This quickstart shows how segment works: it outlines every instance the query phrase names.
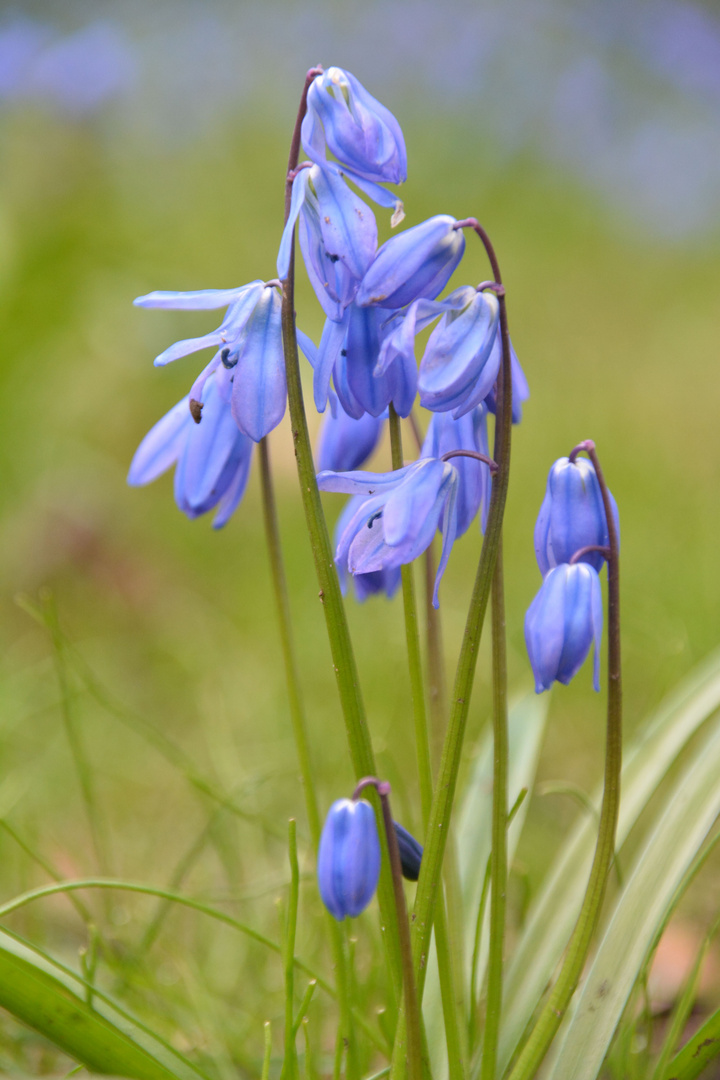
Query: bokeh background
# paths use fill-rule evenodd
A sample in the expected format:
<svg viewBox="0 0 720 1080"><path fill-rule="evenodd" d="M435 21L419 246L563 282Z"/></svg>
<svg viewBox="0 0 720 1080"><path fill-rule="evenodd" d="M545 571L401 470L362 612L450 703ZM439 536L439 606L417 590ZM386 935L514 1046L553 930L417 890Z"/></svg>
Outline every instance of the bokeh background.
<svg viewBox="0 0 720 1080"><path fill-rule="evenodd" d="M408 143L407 225L438 212L480 217L494 239L507 285L511 331L533 394L516 434L506 533L510 682L518 694L531 686L522 633L522 616L539 583L531 533L551 462L582 438L594 437L621 513L627 726L631 732L674 684L720 643L720 377L720 17L713 3L527 0L266 3L65 1L0 6L0 232L1 526L0 892L4 898L49 879L103 873L178 887L212 898L276 938L286 872L283 838L287 816L298 816L304 865L311 867L279 653L256 478L230 525L214 534L207 519L189 523L174 507L170 477L140 491L124 484L133 450L147 429L186 392L199 365L190 358L159 372L151 361L171 341L210 329L215 316L140 311L130 301L151 289L227 287L275 275L287 146L305 70L317 61L347 67L398 116ZM190 916L166 913L149 948L152 901L88 898L104 940L101 965L108 985L215 1062L220 1075L252 1070L262 1047L262 1022L282 1011L280 964ZM293 611L322 805L349 791L351 774L296 482L286 422L271 436ZM418 827L400 603L379 599L349 610L379 766L395 787L398 817ZM585 669L572 686L555 690L539 777L591 787L602 772L603 704ZM517 875L532 888L578 809L571 799L534 797ZM88 930L61 897L13 918L12 928L75 964ZM481 538L473 529L456 547L440 595L449 673L457 650ZM0 1071L35 1073L63 1068L50 1046L4 1017L0 1019ZM700 933L717 906L717 867L691 895L680 934ZM314 954L322 926L310 879L301 908L300 952ZM468 758L488 715L488 662L483 651L471 715ZM304 278L298 292L299 325L317 340L323 320ZM456 284L487 277L482 255L471 243ZM187 780L192 772L231 796L239 812L229 812ZM370 992L376 945L358 943Z"/></svg>

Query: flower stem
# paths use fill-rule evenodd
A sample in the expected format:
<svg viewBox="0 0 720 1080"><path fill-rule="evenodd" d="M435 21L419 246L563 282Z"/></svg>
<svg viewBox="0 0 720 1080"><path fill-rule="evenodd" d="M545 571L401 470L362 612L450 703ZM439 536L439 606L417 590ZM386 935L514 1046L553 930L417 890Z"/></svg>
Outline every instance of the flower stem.
<svg viewBox="0 0 720 1080"><path fill-rule="evenodd" d="M609 536L608 577L608 618L609 630L607 726L603 797L596 848L584 899L578 919L570 939L556 983L529 1037L510 1074L510 1080L528 1080L535 1075L547 1052L568 1007L581 975L599 918L607 881L612 868L620 794L620 780L622 756L622 708L619 567L619 543L609 493L593 443L588 440L577 447L570 456L571 460L582 450L587 452L594 466L602 495Z"/></svg>
<svg viewBox="0 0 720 1080"><path fill-rule="evenodd" d="M281 1074L282 1080L295 1080L298 1074L294 1024L294 982L295 948L299 894L299 867L297 853L296 823L293 818L289 820L289 859L291 871L291 878L285 932L284 952L285 982L285 1018L284 1041L284 1060Z"/></svg>
<svg viewBox="0 0 720 1080"><path fill-rule="evenodd" d="M493 745L493 792L490 915L486 1020L483 1043L481 1080L494 1080L497 1064L497 1051L502 1001L503 952L504 948L507 874L508 761L507 677L502 545L501 539L495 566L492 589Z"/></svg>
<svg viewBox="0 0 720 1080"><path fill-rule="evenodd" d="M311 842L314 852L318 849L321 830L321 824L313 778L305 711L301 695L299 672L294 644L288 592L282 552L268 441L266 436L259 442L260 474L264 523L276 604L292 725L305 800ZM341 928L331 914L327 912L327 922L331 939L340 1012L340 1035L348 1049L348 1063L356 1065L355 1039L351 1017L346 959ZM357 1069L348 1069L350 1080L357 1074Z"/></svg>
<svg viewBox="0 0 720 1080"><path fill-rule="evenodd" d="M374 777L365 777L358 784L353 795L354 799L358 798L361 792L370 788L375 790L380 800L384 830L387 846L400 934L403 980L403 1009L407 1025L406 1060L408 1080L422 1080L422 1025L414 971L407 909L406 905L399 848L389 799L390 783L381 781Z"/></svg>
<svg viewBox="0 0 720 1080"><path fill-rule="evenodd" d="M499 295L502 350L503 358L497 386L495 457L499 467L494 475L488 519L458 662L450 713L431 811L412 920L413 955L419 996L421 1001L436 899L451 817L481 634L499 547L509 478L512 412L511 358L505 299ZM401 1014L396 1037L393 1058L393 1080L400 1080L405 1032ZM488 238L479 225L476 229L488 252L495 281L501 281L497 259Z"/></svg>
<svg viewBox="0 0 720 1080"><path fill-rule="evenodd" d="M317 484L302 393L294 310L294 243L287 278L283 283L282 326L290 418L301 494L327 628L332 658L354 771L357 778L375 773L374 758L350 635ZM399 931L387 858L383 862L378 892L387 958L393 992L398 997L401 985L401 969ZM300 129L306 106L307 89L319 70L313 69L307 75L292 141L288 174L296 167L300 143ZM285 216L287 221L293 181L289 178L286 182ZM376 810L380 809L376 794L370 793ZM381 834L381 848L387 857L386 842Z"/></svg>
<svg viewBox="0 0 720 1080"><path fill-rule="evenodd" d="M402 565L401 570L407 649L410 678L423 824L427 830L433 793L431 760L416 601L412 565ZM454 1079L464 1077L464 1063L461 1049L454 976L444 900L441 896L436 915L436 946L450 1073ZM400 420L392 404L389 405L389 419L393 470L403 467L402 438Z"/></svg>

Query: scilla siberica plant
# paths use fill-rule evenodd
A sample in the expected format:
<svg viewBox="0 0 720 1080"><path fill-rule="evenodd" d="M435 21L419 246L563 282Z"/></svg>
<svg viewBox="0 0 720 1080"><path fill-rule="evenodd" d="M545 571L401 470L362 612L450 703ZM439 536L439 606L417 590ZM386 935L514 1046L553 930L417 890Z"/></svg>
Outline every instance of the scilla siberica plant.
<svg viewBox="0 0 720 1080"><path fill-rule="evenodd" d="M528 1080L537 1075L571 1002L590 952L612 866L619 803L621 728L618 514L592 440L582 442L553 465L534 534L542 585L526 614L525 635L537 693L573 679L595 643L595 686L598 690L603 614L601 575L607 567L608 715L605 778L594 856L572 930L547 961L535 1000L520 1006L507 973L506 909L509 819L509 760L502 538L512 435L529 389L509 337L506 292L494 246L478 220L439 214L396 233L379 248L376 218L365 198L393 211L393 228L402 220L402 203L387 186L406 180L406 150L397 119L346 70L317 68L308 72L291 144L285 191L285 217L274 280L257 280L238 289L151 293L135 302L141 306L191 310L228 309L217 331L172 345L155 360L159 366L207 347L216 350L185 398L145 438L132 462L130 483L145 484L175 463L177 504L191 518L217 506L216 526L226 522L242 498L254 443L258 443L265 520L306 810L333 961L337 1038L334 1074L356 1079L373 1058L366 1019L356 1024L346 943L338 922L359 916L377 892L387 970L385 1068L393 1079L427 1077L438 1056L423 1034L423 1001L433 934L447 1059L440 1068L454 1078ZM300 488L357 790L333 802L322 830L289 616L267 438L289 406ZM388 784L376 779L376 765L342 595L352 578L358 600L402 589L418 777L405 776L407 788L418 791L421 842L391 819ZM452 949L466 930L449 922L462 906L446 902L443 874L480 640L489 603L492 628L492 842L480 909L463 913L476 932L472 984ZM439 694L442 662L438 647L438 589L456 537L473 529L482 540L450 704ZM295 329L295 228L307 272L326 321L317 345ZM283 1078L298 1076L293 972L297 893L294 888L284 944L286 1005ZM475 233L488 257L491 277L477 285L460 284L440 298L463 259L466 232ZM314 406L326 415L314 464L300 377L298 342L313 368ZM428 671L424 672L412 564L422 557L425 564ZM319 490L348 495L331 547ZM361 468L377 448L388 418L392 468L371 473ZM426 676L434 712L440 715L445 745L434 762L428 732ZM417 883L410 918L406 912L402 873ZM402 417L416 445L413 460L404 459ZM433 327L418 365L416 334ZM485 941L485 974L478 1000L480 944ZM486 428L494 416L492 447Z"/></svg>

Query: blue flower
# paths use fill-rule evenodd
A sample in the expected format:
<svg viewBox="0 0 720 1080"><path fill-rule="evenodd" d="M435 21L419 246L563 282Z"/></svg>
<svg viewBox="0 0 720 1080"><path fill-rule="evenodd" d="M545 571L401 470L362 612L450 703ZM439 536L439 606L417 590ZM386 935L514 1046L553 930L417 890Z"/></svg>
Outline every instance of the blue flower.
<svg viewBox="0 0 720 1080"><path fill-rule="evenodd" d="M275 283L256 281L236 289L189 292L154 292L136 299L135 304L142 307L182 310L208 310L229 305L226 315L218 329L201 337L179 341L155 358L155 365L160 366L210 346L217 346L217 351L195 384L190 395L191 400L199 400L204 383L211 373L216 373L221 394L230 400L233 416L239 430L257 442L267 434L283 419L286 402L286 386L281 324L281 297Z"/></svg>
<svg viewBox="0 0 720 1080"><path fill-rule="evenodd" d="M344 596L347 590L348 576L352 578L356 600L363 603L368 597L384 593L389 600L394 596L401 582L401 570L399 566L363 573L349 574L347 563L347 551L343 561L338 561L336 556L336 562L341 589ZM340 539L362 504L366 501L364 496L358 495L348 500L339 517L334 532L336 549Z"/></svg>
<svg viewBox="0 0 720 1080"><path fill-rule="evenodd" d="M337 159L359 176L372 181L399 183L405 181L407 174L407 160L404 140L400 126L392 113L372 96L353 75L337 67L330 67L312 82L307 99L307 112L302 125L302 144L308 156L318 164L323 164L326 156L326 145Z"/></svg>
<svg viewBox="0 0 720 1080"><path fill-rule="evenodd" d="M285 279L288 273L292 238L295 223L299 218L299 242L308 275L319 302L330 319L339 320L356 293L359 283L375 255L377 248L377 227L374 213L347 185L340 171L329 164L325 167L315 166L300 169L294 179L290 211L279 249L277 266L279 278Z"/></svg>
<svg viewBox="0 0 720 1080"><path fill-rule="evenodd" d="M456 219L447 215L438 215L393 237L382 245L360 284L355 301L360 306L375 305L385 308L401 308L420 298L436 298L443 289L464 254L465 242L462 230L455 228Z"/></svg>
<svg viewBox="0 0 720 1080"><path fill-rule="evenodd" d="M456 421L448 412L433 413L421 453L421 457L440 458L445 454L456 449L468 450L489 455L487 428L487 411L484 405L480 405ZM466 532L482 505L483 510L482 529L485 530L491 491L491 480L490 469L485 463L465 457L452 458L452 463L458 474L457 517L457 535L461 537Z"/></svg>
<svg viewBox="0 0 720 1080"><path fill-rule="evenodd" d="M380 439L386 418L385 414L375 417L365 412L359 419L349 416L341 406L333 393L330 410L325 415L320 432L317 456L318 470L351 471L360 468L373 453Z"/></svg>
<svg viewBox="0 0 720 1080"><path fill-rule="evenodd" d="M423 847L410 832L397 822L393 822L398 844L403 877L410 881L418 881L423 851Z"/></svg>
<svg viewBox="0 0 720 1080"><path fill-rule="evenodd" d="M468 286L455 291L446 301L448 308L431 334L419 368L418 383L421 405L436 412L454 410L458 416L483 401L491 391L496 380L501 360L501 349L493 347L498 339L499 305L497 298L493 293L479 292Z"/></svg>
<svg viewBox="0 0 720 1080"><path fill-rule="evenodd" d="M376 890L380 872L381 854L374 811L370 803L364 800L341 799L334 802L329 811L321 835L318 856L317 874L320 893L325 906L338 921L343 921L346 916L356 917L368 906Z"/></svg>
<svg viewBox="0 0 720 1080"><path fill-rule="evenodd" d="M585 562L571 564L564 563L550 570L527 612L525 620L525 639L538 693L550 688L555 680L567 685L582 665L594 640L594 689L599 690L600 645L603 617L600 581L596 570Z"/></svg>
<svg viewBox="0 0 720 1080"><path fill-rule="evenodd" d="M609 546L607 521L600 488L592 461L579 457L572 463L566 456L553 463L549 473L545 495L536 523L534 535L535 550L539 567L544 576L550 568L570 561L575 553L586 546ZM582 561L600 571L604 556L597 551L582 555ZM616 526L619 535L619 522L616 502L610 495Z"/></svg>
<svg viewBox="0 0 720 1080"><path fill-rule="evenodd" d="M220 528L227 522L239 503L246 487L252 456L253 442L239 431L233 419L230 406L222 397L215 379L211 377L206 381L202 392L200 422L195 422L189 408L190 396L184 398L159 421L144 438L133 457L127 483L138 486L150 483L172 466L176 465L174 489L176 504L192 520L217 506L213 527Z"/></svg>
<svg viewBox="0 0 720 1080"><path fill-rule="evenodd" d="M337 546L336 563L346 566L352 575L390 569L410 563L427 549L442 521L443 545L435 583L433 605L438 607L438 589L457 531L456 503L458 474L452 465L436 459L422 458L414 463L389 473L351 472L345 473L323 472L318 475L318 484L321 490L366 496L345 527Z"/></svg>
<svg viewBox="0 0 720 1080"><path fill-rule="evenodd" d="M365 412L377 417L383 413L391 402L400 416L408 416L412 408L416 392L417 371L413 356L390 356L380 371L378 364L385 337L392 329L386 326L388 313L377 308L359 307L354 303L347 308L341 322L327 321L321 338L315 370L314 394L316 407L323 412L331 373L336 392L345 413L357 419Z"/></svg>

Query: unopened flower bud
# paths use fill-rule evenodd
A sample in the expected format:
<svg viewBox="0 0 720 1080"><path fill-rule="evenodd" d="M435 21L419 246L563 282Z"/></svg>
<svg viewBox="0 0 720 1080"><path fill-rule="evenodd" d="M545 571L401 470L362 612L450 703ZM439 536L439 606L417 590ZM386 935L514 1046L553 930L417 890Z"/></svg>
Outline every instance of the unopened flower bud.
<svg viewBox="0 0 720 1080"><path fill-rule="evenodd" d="M330 807L322 832L319 847L317 873L320 893L324 904L337 920L341 921L347 916L356 917L368 906L376 890L380 871L381 852L373 808L366 800L339 799Z"/></svg>
<svg viewBox="0 0 720 1080"><path fill-rule="evenodd" d="M525 638L530 661L535 678L537 693L549 689L555 680L567 685L581 667L594 641L594 689L599 690L599 653L603 617L600 581L596 570L585 562L579 562L572 565L565 563L550 570L527 612L525 620Z"/></svg>

